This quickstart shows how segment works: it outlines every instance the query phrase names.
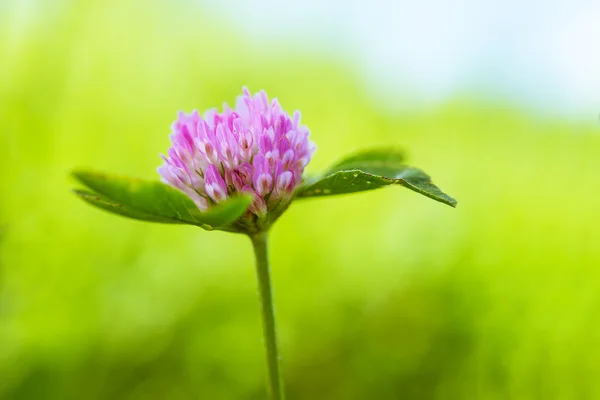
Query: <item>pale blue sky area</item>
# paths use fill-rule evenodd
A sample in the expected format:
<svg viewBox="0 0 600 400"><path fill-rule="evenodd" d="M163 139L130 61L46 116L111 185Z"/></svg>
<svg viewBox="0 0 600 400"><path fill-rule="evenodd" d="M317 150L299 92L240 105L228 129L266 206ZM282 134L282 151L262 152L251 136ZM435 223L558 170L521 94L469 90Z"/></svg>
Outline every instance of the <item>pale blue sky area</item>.
<svg viewBox="0 0 600 400"><path fill-rule="evenodd" d="M374 97L394 107L403 107L401 99L412 98L421 104L440 102L456 94L476 93L497 99L507 99L513 103L545 113L556 113L577 118L596 118L600 110L600 0L507 0L501 1L463 0L431 0L409 1L378 0L362 1L332 0L309 0L290 2L278 0L227 1L205 0L202 6L224 19L232 22L251 39L274 46L297 46L303 51L335 54L354 65Z"/></svg>

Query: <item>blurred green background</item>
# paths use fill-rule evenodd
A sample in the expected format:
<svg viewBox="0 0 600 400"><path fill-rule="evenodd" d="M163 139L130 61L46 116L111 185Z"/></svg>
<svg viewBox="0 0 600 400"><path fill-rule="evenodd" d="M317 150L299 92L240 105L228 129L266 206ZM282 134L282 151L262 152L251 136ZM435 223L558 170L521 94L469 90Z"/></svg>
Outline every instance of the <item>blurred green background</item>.
<svg viewBox="0 0 600 400"><path fill-rule="evenodd" d="M97 0L53 2L6 0L0 6L0 399L264 399L264 361L251 248L247 238L181 226L162 226L121 219L85 205L70 193L69 169L80 166L151 178L169 144L169 127L178 110L204 109L232 101L244 85L277 96L287 110L300 109L319 148L308 170L317 171L349 151L379 144L408 148L411 163L432 174L435 182L460 201L455 210L400 188L336 198L298 201L273 228L271 247L274 283L289 399L600 399L600 247L599 208L600 130L596 121L579 122L539 116L476 96L457 97L443 104L399 113L386 112L363 91L352 66L331 57L309 55L292 47L284 54L245 40L242 26L232 27L189 4L176 6L166 1Z"/></svg>

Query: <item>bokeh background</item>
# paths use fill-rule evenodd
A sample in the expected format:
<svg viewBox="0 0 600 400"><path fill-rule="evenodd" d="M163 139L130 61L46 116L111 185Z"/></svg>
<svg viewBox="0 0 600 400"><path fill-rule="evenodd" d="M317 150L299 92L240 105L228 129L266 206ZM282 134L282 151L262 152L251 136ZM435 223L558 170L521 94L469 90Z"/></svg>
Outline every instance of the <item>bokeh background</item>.
<svg viewBox="0 0 600 400"><path fill-rule="evenodd" d="M244 85L279 98L286 110L300 109L319 148L308 170L315 172L350 151L368 146L391 145L407 148L411 163L430 173L436 183L460 201L456 210L398 187L352 196L301 201L293 206L272 230L273 276L289 399L600 399L600 204L600 127L596 118L600 109L599 6L594 2L490 2L429 0L421 3L374 0L367 2L210 2L178 0L0 0L0 399L264 399L264 361L251 248L247 238L186 227L154 225L118 218L83 204L70 193L69 169L85 167L151 178L169 144L169 127L178 110L206 109L234 99Z"/></svg>

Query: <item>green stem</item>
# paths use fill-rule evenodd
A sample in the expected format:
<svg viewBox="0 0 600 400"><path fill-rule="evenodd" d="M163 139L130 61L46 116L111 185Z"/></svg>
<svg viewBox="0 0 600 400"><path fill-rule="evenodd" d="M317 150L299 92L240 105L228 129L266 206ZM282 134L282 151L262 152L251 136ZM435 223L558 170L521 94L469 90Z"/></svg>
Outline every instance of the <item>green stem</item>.
<svg viewBox="0 0 600 400"><path fill-rule="evenodd" d="M256 269L258 282L259 298L262 316L264 341L266 353L267 367L267 391L271 400L283 400L285 398L281 373L276 327L274 304L272 291L268 258L268 236L267 232L260 232L250 236L254 249L256 260Z"/></svg>

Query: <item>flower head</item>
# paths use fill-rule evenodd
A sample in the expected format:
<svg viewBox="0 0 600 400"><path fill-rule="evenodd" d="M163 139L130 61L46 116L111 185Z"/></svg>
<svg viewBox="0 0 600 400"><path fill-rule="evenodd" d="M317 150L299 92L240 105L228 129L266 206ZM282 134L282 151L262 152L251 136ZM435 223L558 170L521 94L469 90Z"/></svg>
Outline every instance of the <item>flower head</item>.
<svg viewBox="0 0 600 400"><path fill-rule="evenodd" d="M301 182L304 169L309 162L316 147L309 139L309 132L306 126L300 124L300 112L296 110L291 118L274 98L270 103L264 90L252 96L246 87L237 99L235 110L225 104L222 114L215 109L208 110L202 117L195 109L191 114L179 113L178 118L172 125L172 146L163 158L165 163L157 169L163 181L187 194L202 211L238 193L250 194L255 199L247 211L260 219L273 211L285 209L291 200L294 190Z"/></svg>

